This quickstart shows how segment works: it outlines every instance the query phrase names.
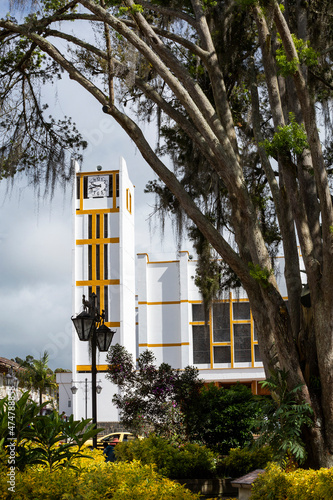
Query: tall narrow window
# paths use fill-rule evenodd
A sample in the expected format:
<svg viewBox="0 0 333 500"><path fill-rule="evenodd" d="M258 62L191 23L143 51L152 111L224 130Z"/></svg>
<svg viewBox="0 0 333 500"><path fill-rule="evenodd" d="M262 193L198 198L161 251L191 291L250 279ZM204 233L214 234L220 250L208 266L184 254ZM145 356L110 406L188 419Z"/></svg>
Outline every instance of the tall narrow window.
<svg viewBox="0 0 333 500"><path fill-rule="evenodd" d="M113 175L110 175L109 178L109 197L113 197Z"/></svg>
<svg viewBox="0 0 333 500"><path fill-rule="evenodd" d="M228 302L224 302L222 303L217 303L213 304L213 338L214 342L230 342L230 307Z"/></svg>
<svg viewBox="0 0 333 500"><path fill-rule="evenodd" d="M107 238L108 236L108 214L104 214L104 238Z"/></svg>
<svg viewBox="0 0 333 500"><path fill-rule="evenodd" d="M108 278L108 245L106 244L104 244L104 279L107 280Z"/></svg>
<svg viewBox="0 0 333 500"><path fill-rule="evenodd" d="M92 216L90 213L88 216L88 239L92 239Z"/></svg>
<svg viewBox="0 0 333 500"><path fill-rule="evenodd" d="M109 321L109 315L108 298L108 286L104 286L104 302L105 320L106 322Z"/></svg>
<svg viewBox="0 0 333 500"><path fill-rule="evenodd" d="M234 324L233 329L234 327L234 362L251 362L251 324L243 324Z"/></svg>
<svg viewBox="0 0 333 500"><path fill-rule="evenodd" d="M92 280L92 245L88 245L88 280Z"/></svg>
<svg viewBox="0 0 333 500"><path fill-rule="evenodd" d="M97 214L96 217L96 238L100 238L100 214Z"/></svg>
<svg viewBox="0 0 333 500"><path fill-rule="evenodd" d="M119 197L119 174L116 174L116 197Z"/></svg>
<svg viewBox="0 0 333 500"><path fill-rule="evenodd" d="M85 176L83 178L83 196L85 199L88 198L88 178L89 177Z"/></svg>
<svg viewBox="0 0 333 500"><path fill-rule="evenodd" d="M79 199L80 199L80 177L77 176L76 179L76 198Z"/></svg>
<svg viewBox="0 0 333 500"><path fill-rule="evenodd" d="M96 280L100 280L100 245L96 245Z"/></svg>
<svg viewBox="0 0 333 500"><path fill-rule="evenodd" d="M210 348L209 327L202 325L192 325L193 339L193 364L210 364Z"/></svg>

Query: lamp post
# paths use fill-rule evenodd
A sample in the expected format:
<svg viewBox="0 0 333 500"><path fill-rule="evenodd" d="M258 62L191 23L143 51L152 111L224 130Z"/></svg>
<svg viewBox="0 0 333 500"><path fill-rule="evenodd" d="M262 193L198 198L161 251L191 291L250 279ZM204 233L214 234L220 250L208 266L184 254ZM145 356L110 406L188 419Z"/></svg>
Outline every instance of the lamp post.
<svg viewBox="0 0 333 500"><path fill-rule="evenodd" d="M14 399L16 402L16 388L17 390L19 380L18 379L15 375L14 371L12 367L10 367L5 377L5 385L10 388L9 390L14 392Z"/></svg>
<svg viewBox="0 0 333 500"><path fill-rule="evenodd" d="M86 377L84 383L85 385L84 391L85 393L85 419L87 419L87 409L88 389L88 380ZM72 379L72 385L70 389L73 395L74 395L77 393L78 389L75 384L79 384L83 383L83 381L73 381ZM101 393L102 389L102 386L100 385L101 381L100 379L98 382L98 384L96 387L96 391L97 395Z"/></svg>
<svg viewBox="0 0 333 500"><path fill-rule="evenodd" d="M72 318L73 323L79 338L82 341L90 341L91 347L92 398L92 422L96 428L97 422L97 402L96 393L97 395L96 378L97 371L96 362L96 353L97 345L101 352L107 352L112 341L115 331L110 330L104 323L105 313L103 309L101 315L96 306L96 294L92 293L90 302L85 300L85 295L83 295L82 301L84 309L80 314ZM93 448L96 448L97 444L97 436L95 435L93 439Z"/></svg>

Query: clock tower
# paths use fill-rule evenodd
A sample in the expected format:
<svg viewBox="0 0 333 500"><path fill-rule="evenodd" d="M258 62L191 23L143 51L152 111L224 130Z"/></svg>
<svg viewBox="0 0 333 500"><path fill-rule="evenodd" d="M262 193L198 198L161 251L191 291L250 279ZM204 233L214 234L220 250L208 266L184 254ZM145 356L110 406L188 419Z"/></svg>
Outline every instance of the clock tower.
<svg viewBox="0 0 333 500"><path fill-rule="evenodd" d="M125 161L121 158L118 168L106 168L99 166L93 171L76 171L76 190L74 198L74 215L73 316L82 311L82 296L90 297L92 293L96 293L98 309L105 312L105 325L116 331L112 344L121 343L136 359L137 353L135 331L135 255L134 232L134 187L129 178ZM79 389L73 398L73 411L75 418L91 418L91 362L88 343L79 341L77 335L73 330L73 364L72 369L74 385ZM99 422L109 421L118 421L118 411L112 404L112 398L118 389L105 377L107 370L106 353L100 353L97 349L97 380L102 389L101 394L97 396L97 414Z"/></svg>

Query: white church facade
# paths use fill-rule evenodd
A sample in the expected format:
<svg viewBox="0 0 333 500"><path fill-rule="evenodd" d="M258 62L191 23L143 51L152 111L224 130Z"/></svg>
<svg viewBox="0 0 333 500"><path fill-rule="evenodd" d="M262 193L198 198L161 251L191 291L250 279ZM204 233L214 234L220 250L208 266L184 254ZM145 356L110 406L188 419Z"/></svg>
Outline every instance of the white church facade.
<svg viewBox="0 0 333 500"><path fill-rule="evenodd" d="M250 386L255 394L260 391L259 381L265 378L249 303L245 292L239 291L237 296L230 292L228 297L213 302L209 312L209 321L206 327L201 297L194 280L196 263L186 251L180 252L174 261L150 261L148 252L135 255L134 227L134 187L130 180L124 159L120 159L119 167L111 170L102 169L88 172L76 171L76 188L73 211L74 224L73 235L73 316L82 311L82 295L88 297L92 292L96 294L99 308L105 311L105 325L116 331L112 344L121 343L135 358L146 349L152 350L158 363L166 362L175 368L182 369L189 365L199 368L199 377L206 381L226 386L239 381ZM73 328L72 360L72 379L77 391L73 397L72 408L75 418L91 417L91 361L87 342L80 342ZM106 354L97 352L97 380L102 390L97 397L97 422L115 422L119 420L118 410L112 405L112 397L118 390L105 376L107 371ZM278 259L281 278L283 274L284 259Z"/></svg>

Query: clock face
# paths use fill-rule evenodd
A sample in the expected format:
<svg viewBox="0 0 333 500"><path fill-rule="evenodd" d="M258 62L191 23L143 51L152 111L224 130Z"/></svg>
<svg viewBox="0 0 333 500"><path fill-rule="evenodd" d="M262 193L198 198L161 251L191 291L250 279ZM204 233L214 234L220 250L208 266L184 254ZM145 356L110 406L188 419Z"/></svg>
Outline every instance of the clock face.
<svg viewBox="0 0 333 500"><path fill-rule="evenodd" d="M88 178L88 198L91 198L104 197L108 196L109 190L109 180L108 176L102 176L98 175L96 176L92 176Z"/></svg>

